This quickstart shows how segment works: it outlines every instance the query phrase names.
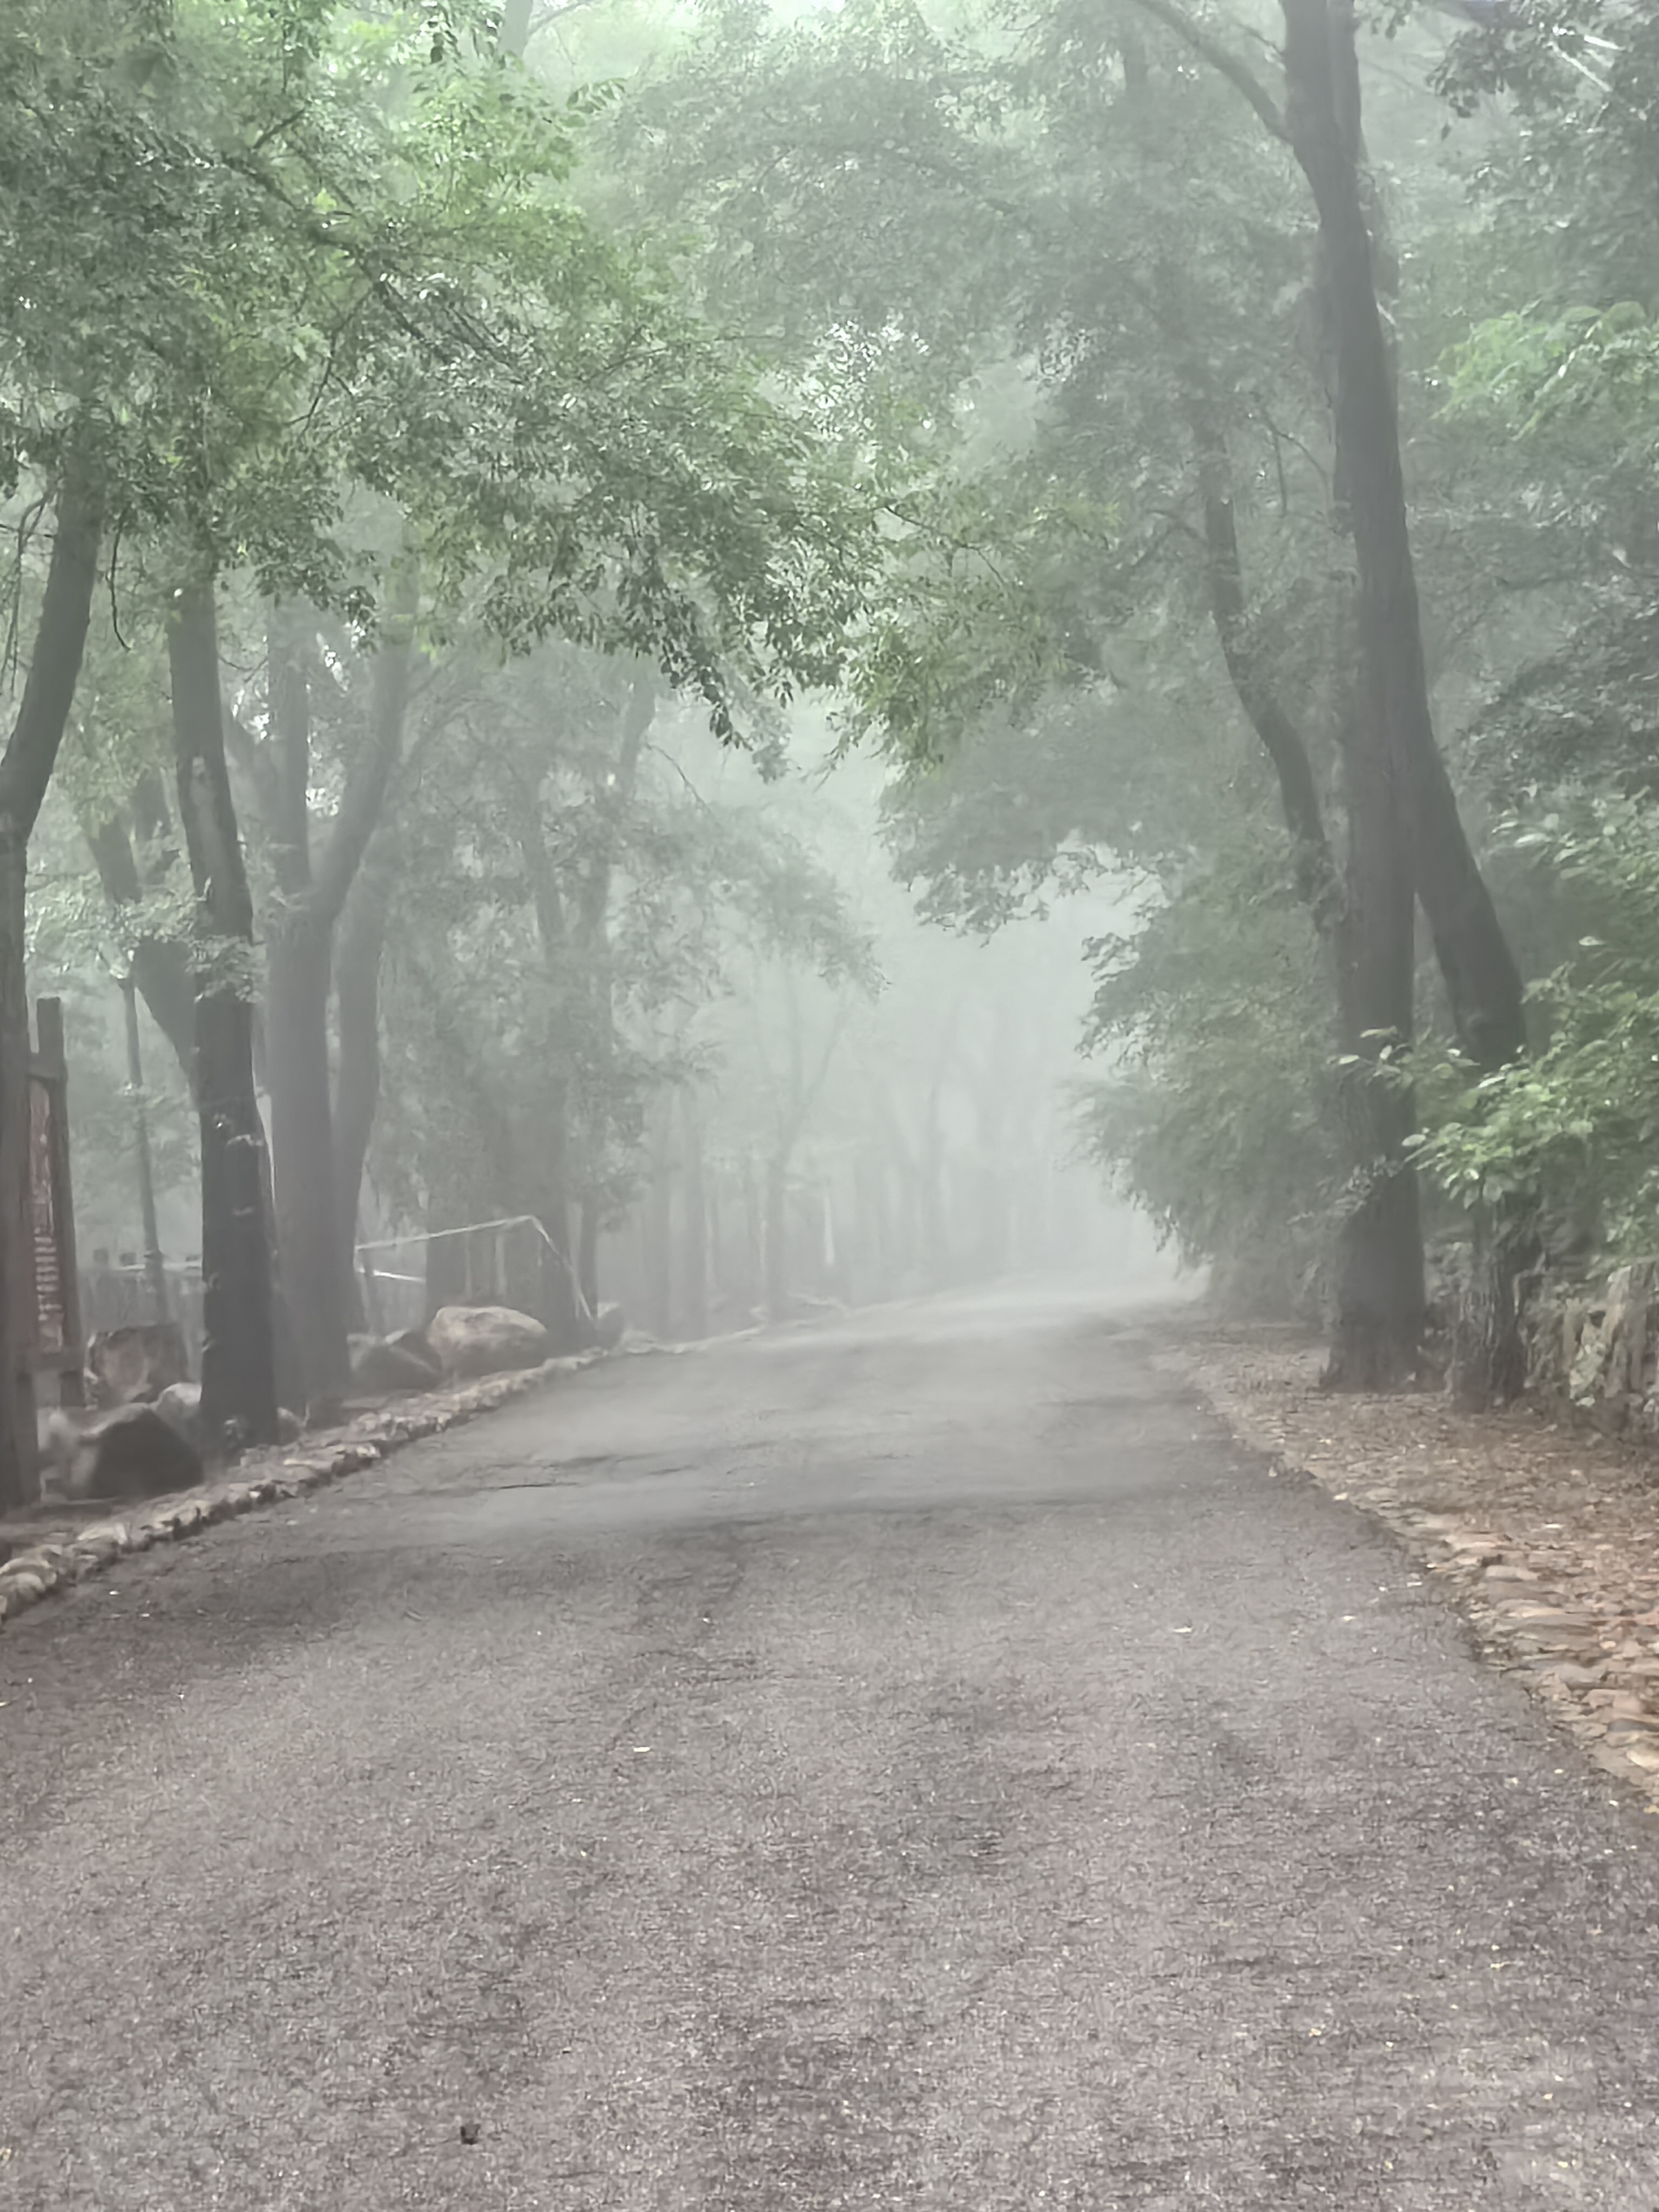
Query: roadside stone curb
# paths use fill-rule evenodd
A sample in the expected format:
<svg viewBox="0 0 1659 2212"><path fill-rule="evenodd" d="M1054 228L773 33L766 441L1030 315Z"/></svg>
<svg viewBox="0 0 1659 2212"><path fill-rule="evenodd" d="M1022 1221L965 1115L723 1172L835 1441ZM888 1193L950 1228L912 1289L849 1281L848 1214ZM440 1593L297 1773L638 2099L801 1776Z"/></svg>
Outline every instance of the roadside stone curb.
<svg viewBox="0 0 1659 2212"><path fill-rule="evenodd" d="M0 1565L0 1624L9 1620L41 1600L108 1569L122 1558L145 1551L158 1543L180 1540L220 1522L270 1504L295 1498L384 1460L409 1445L469 1422L514 1400L611 1356L598 1351L551 1359L532 1369L488 1377L465 1388L409 1399L361 1417L344 1430L309 1438L307 1449L281 1448L245 1455L234 1476L221 1473L191 1491L150 1502L131 1516L108 1519L41 1539Z"/></svg>
<svg viewBox="0 0 1659 2212"><path fill-rule="evenodd" d="M1475 1516L1427 1510L1406 1500L1396 1484L1364 1465L1363 1442L1328 1462L1288 1438L1285 1417L1291 1382L1277 1406L1243 1387L1201 1340L1154 1349L1152 1363L1203 1397L1238 1442L1267 1459L1270 1478L1300 1477L1383 1526L1413 1561L1448 1587L1486 1664L1516 1678L1602 1771L1639 1791L1649 1812L1659 1814L1659 1594L1643 1593L1619 1606L1600 1601L1562 1562L1516 1535L1481 1526ZM1328 1409L1319 1425L1335 1425ZM1358 1414L1364 1401L1346 1402Z"/></svg>

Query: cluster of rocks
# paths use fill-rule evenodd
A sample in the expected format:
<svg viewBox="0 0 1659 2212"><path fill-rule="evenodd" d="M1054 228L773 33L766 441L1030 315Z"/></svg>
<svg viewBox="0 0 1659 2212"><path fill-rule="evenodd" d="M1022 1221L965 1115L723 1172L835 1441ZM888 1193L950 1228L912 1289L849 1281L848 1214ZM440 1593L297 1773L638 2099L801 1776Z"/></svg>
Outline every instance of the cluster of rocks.
<svg viewBox="0 0 1659 2212"><path fill-rule="evenodd" d="M1484 1646L1520 1674L1605 1771L1659 1789L1659 1713L1651 1701L1659 1694L1659 1614L1650 1604L1612 1609L1583 1590L1567 1562L1550 1553L1471 1528L1455 1516L1411 1515L1410 1531L1424 1547L1430 1571L1458 1586Z"/></svg>
<svg viewBox="0 0 1659 2212"><path fill-rule="evenodd" d="M1546 1285L1531 1301L1526 1317L1528 1394L1547 1408L1587 1419L1605 1432L1659 1440L1659 1261L1647 1259L1622 1265L1601 1283Z"/></svg>
<svg viewBox="0 0 1659 2212"><path fill-rule="evenodd" d="M239 1440L206 1437L202 1425L200 1386L189 1379L183 1337L175 1323L132 1325L94 1337L88 1353L87 1407L63 1407L42 1412L40 1438L46 1488L64 1499L125 1503L167 1495L203 1482L208 1461L234 1456ZM505 1307L457 1305L442 1308L426 1328L407 1330L388 1338L361 1336L351 1340L351 1381L355 1395L375 1399L432 1392L447 1382L529 1370L547 1362L551 1348L545 1328L533 1318ZM623 1330L620 1308L601 1316L600 1349L613 1348ZM307 1425L285 1408L279 1416L279 1441L293 1443Z"/></svg>
<svg viewBox="0 0 1659 2212"><path fill-rule="evenodd" d="M303 1453L291 1455L279 1449L247 1454L234 1478L149 1504L148 1510L80 1526L50 1528L12 1553L0 1541L0 1622L108 1567L125 1556L187 1536L266 1503L297 1496L383 1459L399 1448L466 1421L562 1374L575 1372L605 1355L597 1350L505 1374L366 1414L331 1437L317 1437Z"/></svg>

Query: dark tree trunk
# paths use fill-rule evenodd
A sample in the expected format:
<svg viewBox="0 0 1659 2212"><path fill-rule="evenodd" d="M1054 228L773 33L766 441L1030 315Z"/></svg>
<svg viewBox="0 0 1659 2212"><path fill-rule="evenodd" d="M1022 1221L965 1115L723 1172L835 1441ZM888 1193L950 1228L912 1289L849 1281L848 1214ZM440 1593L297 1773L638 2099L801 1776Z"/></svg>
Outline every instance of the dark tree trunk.
<svg viewBox="0 0 1659 2212"><path fill-rule="evenodd" d="M130 974L122 983L129 1085L131 1098L136 1168L143 1237L145 1271L151 1295L152 1319L163 1322L169 1317L170 1308L163 1257L160 1243L143 1074L136 980Z"/></svg>
<svg viewBox="0 0 1659 2212"><path fill-rule="evenodd" d="M349 1388L346 1279L340 1237L343 1212L337 1194L330 1089L327 1019L331 977L331 933L313 911L275 902L266 918L265 1012L276 1231L285 1284L292 1294L292 1319L308 1407L313 1410L338 1404Z"/></svg>
<svg viewBox="0 0 1659 2212"><path fill-rule="evenodd" d="M745 1151L743 1158L742 1177L744 1221L744 1303L747 1311L762 1304L765 1296L765 1232L763 1200L752 1152Z"/></svg>
<svg viewBox="0 0 1659 2212"><path fill-rule="evenodd" d="M1467 837L1433 728L1404 483L1395 392L1377 292L1358 138L1358 85L1352 0L1280 0L1285 24L1286 120L1293 149L1310 185L1319 219L1337 367L1336 444L1358 562L1360 649L1391 763L1418 894L1429 924L1462 1048L1476 1066L1491 1071L1520 1056L1526 1046L1522 987L1518 969ZM1529 1241L1524 1224L1504 1224L1492 1241L1487 1310L1492 1322L1480 1372L1467 1377L1469 1395L1481 1400L1512 1395L1521 1378L1521 1348L1513 1322L1513 1273Z"/></svg>
<svg viewBox="0 0 1659 2212"><path fill-rule="evenodd" d="M252 1068L251 981L253 915L226 763L213 589L210 581L192 584L177 592L168 625L178 793L203 934L197 975L196 1084L200 1131L203 1207L202 1264L204 1284L202 1420L206 1436L252 1444L275 1443L278 1431L271 1254L267 1231L265 1140L256 1098Z"/></svg>
<svg viewBox="0 0 1659 2212"><path fill-rule="evenodd" d="M1306 743L1261 660L1249 622L1225 445L1201 401L1191 410L1200 461L1211 612L1236 693L1276 773L1283 817L1292 839L1296 886L1319 938L1331 984L1344 1066L1339 1070L1339 1138L1349 1175L1337 1231L1328 1388L1371 1390L1393 1389L1418 1371L1425 1308L1424 1264L1417 1179L1405 1147L1413 1123L1411 1094L1386 1068L1391 1051L1409 1047L1414 1030L1413 891L1395 765L1389 748L1378 685L1349 579L1340 580L1333 664L1348 828L1346 858L1339 877ZM1352 535L1352 518L1340 497L1334 520L1338 536Z"/></svg>
<svg viewBox="0 0 1659 2212"><path fill-rule="evenodd" d="M189 945L177 939L147 937L134 946L131 974L145 1006L173 1050L197 1110L196 988ZM148 769L137 781L131 807L132 828L142 838L161 848L158 860L141 878L126 824L118 816L86 832L106 898L116 911L141 899L145 888L160 884L168 872L173 830L160 778ZM269 1151L262 1152L261 1172L268 1246L272 1255L272 1319L279 1402L290 1407L304 1405L305 1392L276 1255L278 1247Z"/></svg>
<svg viewBox="0 0 1659 2212"><path fill-rule="evenodd" d="M29 1169L29 1023L25 962L25 915L27 843L57 761L80 672L97 571L101 522L91 487L71 470L57 501L55 540L23 695L0 765L0 1508L26 1503L38 1492L34 1389L26 1353L33 1334L33 1265Z"/></svg>
<svg viewBox="0 0 1659 2212"><path fill-rule="evenodd" d="M434 1231L428 1237L426 1249L424 1322L429 1324L438 1312L447 1305L465 1302L466 1287L465 1240L464 1234L453 1231Z"/></svg>
<svg viewBox="0 0 1659 2212"><path fill-rule="evenodd" d="M730 1291L723 1231L722 1180L718 1166L711 1175L705 1165L704 1184L707 1246L708 1257L708 1280L712 1294L711 1327L726 1328Z"/></svg>
<svg viewBox="0 0 1659 2212"><path fill-rule="evenodd" d="M333 1132L340 1276L348 1286L348 1318L353 1327L364 1326L355 1255L366 1163L379 1103L381 1071L379 1020L380 975L398 866L398 839L395 826L386 823L374 836L345 908L334 963L338 1048Z"/></svg>
<svg viewBox="0 0 1659 2212"><path fill-rule="evenodd" d="M356 1184L346 1206L336 1185L337 1152L330 1089L328 1015L335 930L380 813L402 747L412 658L413 586L405 576L386 638L374 660L368 740L356 760L324 854L313 873L307 800L311 754L307 645L291 617L280 608L271 613L269 662L271 738L264 750L244 740L241 753L259 783L275 884L266 917L266 1040L271 1105L273 1169L279 1243L308 1403L314 1408L333 1407L350 1384L347 1333L354 1300L349 1246L341 1229L356 1224Z"/></svg>
<svg viewBox="0 0 1659 2212"><path fill-rule="evenodd" d="M790 1291L789 1267L788 1182L789 1154L781 1149L770 1154L767 1164L764 1222L764 1270L766 1309L770 1320L780 1322L788 1316Z"/></svg>
<svg viewBox="0 0 1659 2212"><path fill-rule="evenodd" d="M1350 1182L1339 1232L1333 1340L1325 1382L1329 1388L1368 1391L1393 1390L1415 1376L1420 1359L1425 1320L1425 1272L1418 1185L1407 1148L1415 1121L1412 1091L1390 1058L1413 1044L1414 1017L1414 892L1389 758L1367 713L1374 686L1354 684L1343 720L1343 755L1349 829L1342 917L1335 939L1344 1063L1338 1073ZM1339 667L1352 667L1352 655L1339 651Z"/></svg>
<svg viewBox="0 0 1659 2212"><path fill-rule="evenodd" d="M680 1093L681 1121L684 1153L683 1190L685 1222L684 1254L684 1333L688 1339L697 1341L708 1335L708 1222L704 1171L703 1131L697 1100L689 1089Z"/></svg>
<svg viewBox="0 0 1659 2212"><path fill-rule="evenodd" d="M147 768L138 778L126 813L114 812L101 821L83 817L82 828L107 902L117 915L139 904L148 890L160 889L170 874L176 851L164 788L158 771ZM146 1007L173 1051L188 1084L193 1078L195 998L188 949L181 939L146 935L133 945L130 971ZM135 834L151 848L143 873L132 847Z"/></svg>
<svg viewBox="0 0 1659 2212"><path fill-rule="evenodd" d="M647 1205L650 1329L661 1340L672 1338L675 1322L673 1285L673 1182L667 1104L659 1097L651 1112L651 1168Z"/></svg>
<svg viewBox="0 0 1659 2212"><path fill-rule="evenodd" d="M591 1194L582 1200L579 1212L577 1260L577 1280L589 1313L597 1319L599 1309L599 1253L601 1213L599 1199Z"/></svg>
<svg viewBox="0 0 1659 2212"><path fill-rule="evenodd" d="M562 1121L550 1142L550 1188L538 1208L538 1216L548 1241L544 1252L543 1309L541 1317L556 1352L564 1354L581 1348L589 1342L592 1332L580 1309L572 1253L569 1201L563 1171L563 1132Z"/></svg>
<svg viewBox="0 0 1659 2212"><path fill-rule="evenodd" d="M580 1310L575 1270L572 1258L571 1211L568 1166L568 1092L562 1079L548 1084L546 1114L537 1139L538 1194L532 1208L547 1239L543 1248L541 1310L538 1315L557 1353L579 1350L590 1341L592 1332Z"/></svg>

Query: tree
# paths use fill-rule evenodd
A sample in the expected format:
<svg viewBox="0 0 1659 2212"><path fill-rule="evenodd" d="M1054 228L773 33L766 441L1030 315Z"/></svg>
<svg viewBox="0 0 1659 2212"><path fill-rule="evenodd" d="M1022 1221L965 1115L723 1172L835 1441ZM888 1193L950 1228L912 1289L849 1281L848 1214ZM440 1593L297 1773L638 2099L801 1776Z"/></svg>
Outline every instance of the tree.
<svg viewBox="0 0 1659 2212"><path fill-rule="evenodd" d="M63 459L54 512L55 532L22 697L0 763L0 1505L15 1505L33 1494L35 1446L33 1375L23 1356L33 1338L33 1231L29 1161L29 1017L24 963L27 851L66 726L84 646L96 577L102 513L100 486L92 455L71 446Z"/></svg>
<svg viewBox="0 0 1659 2212"><path fill-rule="evenodd" d="M201 1416L204 1433L253 1444L274 1443L279 1434L271 1258L267 1231L265 1139L253 1085L251 983L246 967L253 940L253 912L228 780L213 583L210 575L179 589L168 629L179 809L200 910L196 969L195 1088L200 1124L204 1303Z"/></svg>

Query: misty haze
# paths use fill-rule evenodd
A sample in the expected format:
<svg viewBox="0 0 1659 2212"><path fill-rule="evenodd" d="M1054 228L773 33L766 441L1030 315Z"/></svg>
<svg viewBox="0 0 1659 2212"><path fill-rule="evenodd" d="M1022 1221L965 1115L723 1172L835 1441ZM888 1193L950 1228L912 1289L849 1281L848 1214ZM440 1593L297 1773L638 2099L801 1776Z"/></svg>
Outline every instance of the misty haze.
<svg viewBox="0 0 1659 2212"><path fill-rule="evenodd" d="M1613 0L4 0L0 19L0 2205L27 2212L1655 2212L1659 2197L1659 13Z"/></svg>

